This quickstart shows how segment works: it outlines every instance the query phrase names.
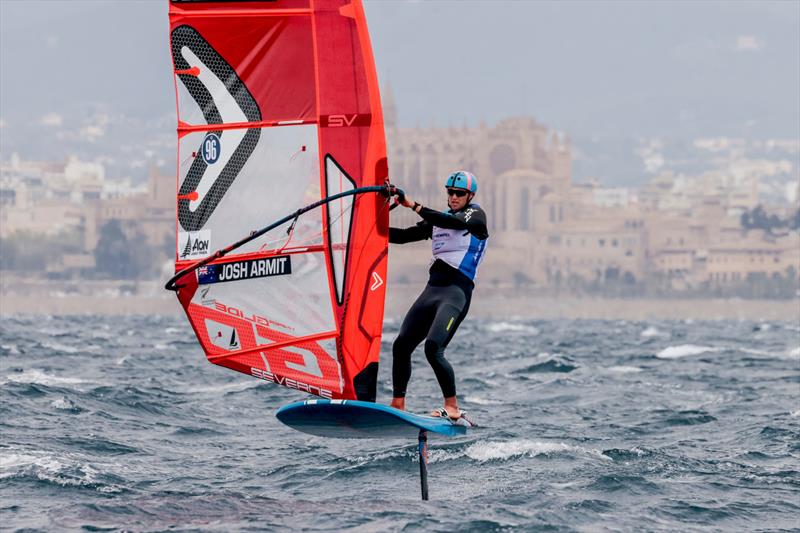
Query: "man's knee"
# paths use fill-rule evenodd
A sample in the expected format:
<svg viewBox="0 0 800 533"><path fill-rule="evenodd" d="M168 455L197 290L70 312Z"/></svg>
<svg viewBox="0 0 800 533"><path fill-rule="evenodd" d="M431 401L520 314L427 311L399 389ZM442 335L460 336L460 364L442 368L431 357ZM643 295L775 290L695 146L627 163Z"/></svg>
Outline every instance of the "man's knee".
<svg viewBox="0 0 800 533"><path fill-rule="evenodd" d="M430 363L443 356L444 352L444 348L440 344L440 343L434 340L426 340L424 348L426 357Z"/></svg>
<svg viewBox="0 0 800 533"><path fill-rule="evenodd" d="M392 350L393 356L409 357L414 348L411 344L406 338L402 336L398 336L393 343Z"/></svg>

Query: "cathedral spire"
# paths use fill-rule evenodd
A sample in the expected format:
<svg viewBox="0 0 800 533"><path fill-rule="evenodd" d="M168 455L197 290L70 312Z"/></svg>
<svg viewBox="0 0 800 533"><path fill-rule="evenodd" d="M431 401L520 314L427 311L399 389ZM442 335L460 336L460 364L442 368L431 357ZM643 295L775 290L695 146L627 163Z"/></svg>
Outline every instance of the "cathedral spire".
<svg viewBox="0 0 800 533"><path fill-rule="evenodd" d="M556 152L560 150L560 144L559 137L557 131L553 129L550 136L549 143L549 150L552 152Z"/></svg>

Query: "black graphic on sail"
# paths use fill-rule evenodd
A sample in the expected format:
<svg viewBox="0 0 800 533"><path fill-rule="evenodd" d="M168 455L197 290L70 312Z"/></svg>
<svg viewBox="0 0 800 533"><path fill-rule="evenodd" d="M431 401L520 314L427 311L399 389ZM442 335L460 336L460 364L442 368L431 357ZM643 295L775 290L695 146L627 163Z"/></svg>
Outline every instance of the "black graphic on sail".
<svg viewBox="0 0 800 533"><path fill-rule="evenodd" d="M207 69L223 83L228 93L226 97L235 101L248 122L261 122L261 113L253 96L232 68L193 27L181 25L172 32L172 52L177 75L201 110L207 124L222 124L226 122L214 97L199 75L190 71L194 68ZM213 183L193 211L190 207L189 193L195 192L209 166L201 155L203 147L199 148L179 191L178 210L178 221L185 231L197 231L203 227L237 176L257 145L260 135L260 129L254 128L247 131ZM185 47L199 60L200 64L190 64L181 52ZM209 132L220 138L224 146L226 130L218 130Z"/></svg>
<svg viewBox="0 0 800 533"><path fill-rule="evenodd" d="M180 257L185 258L189 256L191 252L191 235L187 235L187 241L183 251Z"/></svg>

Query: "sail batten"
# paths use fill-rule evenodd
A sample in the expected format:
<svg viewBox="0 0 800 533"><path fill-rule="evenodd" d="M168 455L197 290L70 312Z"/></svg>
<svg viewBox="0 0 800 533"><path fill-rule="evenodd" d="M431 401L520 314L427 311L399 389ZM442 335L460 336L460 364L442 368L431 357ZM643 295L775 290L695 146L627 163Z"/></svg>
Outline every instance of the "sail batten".
<svg viewBox="0 0 800 533"><path fill-rule="evenodd" d="M209 362L218 363L222 360L236 356L245 355L256 352L264 351L265 346L272 350L277 348L281 348L309 342L336 338L340 333L337 331L333 331L299 338L294 338L286 340L280 342L276 342L250 349L237 351L235 354L221 354L208 356Z"/></svg>
<svg viewBox="0 0 800 533"><path fill-rule="evenodd" d="M176 202L176 276L168 285L177 289L179 300L209 361L283 386L324 397L374 400L385 292L388 209L386 199L376 193L386 178L385 142L377 83L362 5L348 0L292 0L229 2L170 0L171 47L178 108L178 144Z"/></svg>
<svg viewBox="0 0 800 533"><path fill-rule="evenodd" d="M236 129L265 128L274 127L291 126L305 124L317 124L317 119L292 119L290 120L275 120L255 122L240 122L213 124L183 124L178 126L178 132L185 133L196 131L231 130Z"/></svg>
<svg viewBox="0 0 800 533"><path fill-rule="evenodd" d="M197 18L204 18L243 17L241 16L252 17L276 17L299 16L308 16L314 12L310 9L301 9L279 9L271 10L247 9L220 9L209 12L191 12L191 16ZM188 14L188 11L181 14Z"/></svg>

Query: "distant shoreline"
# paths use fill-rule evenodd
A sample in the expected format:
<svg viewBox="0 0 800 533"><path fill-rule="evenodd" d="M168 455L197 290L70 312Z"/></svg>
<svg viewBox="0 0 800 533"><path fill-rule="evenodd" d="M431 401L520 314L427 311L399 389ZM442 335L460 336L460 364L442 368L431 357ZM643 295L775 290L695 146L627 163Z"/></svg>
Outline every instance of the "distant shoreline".
<svg viewBox="0 0 800 533"><path fill-rule="evenodd" d="M494 288L478 286L474 294L468 318L494 320L515 319L559 319L660 320L759 320L800 322L800 299L780 300L750 300L731 298L621 298L578 296L542 296L529 289ZM159 283L92 282L92 294L76 294L63 291L63 285L53 281L13 286L5 278L0 296L0 317L19 315L111 315L141 314L178 316L183 313L175 297L162 289ZM388 293L385 317L396 319L402 318L421 290L417 284L401 285L393 284ZM136 287L136 294L125 293L124 287Z"/></svg>

